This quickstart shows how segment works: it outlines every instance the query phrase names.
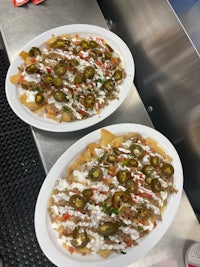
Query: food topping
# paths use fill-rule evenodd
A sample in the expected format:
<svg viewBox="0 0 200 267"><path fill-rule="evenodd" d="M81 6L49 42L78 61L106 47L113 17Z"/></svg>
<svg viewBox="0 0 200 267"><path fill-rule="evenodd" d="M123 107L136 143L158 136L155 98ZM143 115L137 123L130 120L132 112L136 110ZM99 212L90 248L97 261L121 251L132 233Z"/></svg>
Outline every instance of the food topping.
<svg viewBox="0 0 200 267"><path fill-rule="evenodd" d="M89 144L85 152L79 155L75 161L68 167L67 175L58 179L56 183L50 199L48 211L50 216L52 226L58 233L58 241L62 245L71 253L75 252L84 255L97 253L106 258L111 252L120 253L126 253L129 247L135 246L146 235L156 227L157 221L162 220L162 213L170 195L177 192L174 185L174 168L170 156L165 153L155 141L149 138L145 138L137 133L130 133L126 135L115 135L104 129L103 128L101 135L100 143L93 143ZM83 43L84 49L89 49L87 45ZM95 46L95 43L90 45Z"/></svg>
<svg viewBox="0 0 200 267"><path fill-rule="evenodd" d="M20 102L32 111L59 122L63 121L67 122L85 119L100 113L103 108L108 105L114 100L118 98L121 87L126 75L121 59L116 51L111 48L103 38L95 37L82 37L77 34L73 35L52 36L46 43L39 47L33 47L28 51L22 51L20 55L24 61L22 65L18 67L19 73L15 75L11 76L10 80L17 85L20 95ZM38 104L31 96L39 93L43 95L43 102ZM56 108L56 113L49 112L48 105L50 104ZM62 113L67 111L67 115Z"/></svg>

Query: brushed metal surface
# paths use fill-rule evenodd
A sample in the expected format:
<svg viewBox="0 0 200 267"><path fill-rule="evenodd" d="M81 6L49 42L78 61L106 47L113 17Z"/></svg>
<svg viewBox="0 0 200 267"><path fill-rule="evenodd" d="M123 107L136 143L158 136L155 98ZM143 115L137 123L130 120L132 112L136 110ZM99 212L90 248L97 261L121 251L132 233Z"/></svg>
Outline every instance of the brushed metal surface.
<svg viewBox="0 0 200 267"><path fill-rule="evenodd" d="M175 0L169 0L169 2L176 14L187 33L191 41L196 49L198 54L200 55L200 30L199 26L200 20L200 1L198 0L192 0L188 1L188 0L183 1Z"/></svg>

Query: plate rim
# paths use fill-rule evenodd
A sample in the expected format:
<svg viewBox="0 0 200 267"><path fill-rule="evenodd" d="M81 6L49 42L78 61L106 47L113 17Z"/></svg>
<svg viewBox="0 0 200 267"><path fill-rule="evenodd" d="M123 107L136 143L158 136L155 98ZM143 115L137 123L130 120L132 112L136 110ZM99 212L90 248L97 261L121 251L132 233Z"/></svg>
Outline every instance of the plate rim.
<svg viewBox="0 0 200 267"><path fill-rule="evenodd" d="M44 117L40 117L32 112L27 108L21 104L17 96L17 90L16 85L12 84L9 79L11 75L17 73L17 68L23 61L18 54L10 65L7 72L5 83L6 98L11 108L14 112L21 120L30 125L42 130L53 132L71 132L76 131L87 128L96 124L102 121L114 113L122 104L125 100L128 94L132 87L135 74L135 65L133 56L129 48L122 38L117 35L111 31L105 28L99 26L87 24L69 24L67 25L59 26L46 31L38 35L28 42L20 51L26 51L32 47L34 43L39 41L39 45L41 45L53 35L51 34L59 35L65 33L82 33L90 35L90 34L102 36L106 41L110 42L120 50L120 55L126 66L124 66L126 71L128 74L124 82L125 90L120 90L119 95L120 99L113 100L110 105L101 110L100 114L96 114L89 118L85 120L75 121L69 123L65 122L59 123L52 120Z"/></svg>
<svg viewBox="0 0 200 267"><path fill-rule="evenodd" d="M110 258L100 261L95 261L95 265L98 267L102 267L109 263L111 264L115 264L115 267L124 267L138 260L146 255L162 238L172 223L177 212L181 200L183 188L183 173L182 166L179 155L174 147L167 137L153 128L144 125L132 123L120 123L99 128L84 136L78 140L65 151L55 163L47 175L41 187L36 203L34 219L35 230L37 239L40 246L45 255L55 264L59 267L64 267L67 261L74 267L80 267L82 263L63 255L61 251L55 252L53 253L47 249L48 245L47 240L53 242L48 234L47 225L48 215L46 211L46 215L42 214L42 222L41 219L42 204L44 210L44 197L45 187L53 189L50 184L54 184L59 175L56 178L57 169L59 165L66 161L66 154L70 155L68 162L68 165L74 156L71 156L74 149L78 146L81 150L85 148L87 144L99 139L101 130L103 128L109 130L114 133L136 132L140 133L144 136L155 137L153 136L159 137L158 143L168 152L169 149L173 155L173 159L177 165L175 170L176 174L175 178L176 186L179 191L175 195L171 196L168 204L164 213L162 222L165 222L165 224L159 222L156 228L141 241L138 246L134 247L125 255L123 255L119 258L120 254L114 258ZM86 262L83 260L85 267L91 267L94 261ZM139 250L144 249L144 246L148 246L144 253ZM62 166L62 174L66 169L67 163L64 168ZM55 243L51 244L51 248L56 248ZM178 172L179 179L177 182L177 173ZM55 180L50 180L53 176ZM48 199L50 195L50 191L48 193ZM174 198L177 201L172 202ZM152 235L154 239L152 242ZM80 153L79 151L76 156ZM121 261L122 258L123 264ZM47 200L47 193L46 198Z"/></svg>

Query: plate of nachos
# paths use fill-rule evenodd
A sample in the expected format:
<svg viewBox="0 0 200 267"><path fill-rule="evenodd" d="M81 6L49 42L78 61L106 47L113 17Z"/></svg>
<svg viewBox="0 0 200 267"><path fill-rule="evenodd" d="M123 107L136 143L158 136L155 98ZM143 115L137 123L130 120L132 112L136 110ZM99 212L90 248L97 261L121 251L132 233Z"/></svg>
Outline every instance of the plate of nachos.
<svg viewBox="0 0 200 267"><path fill-rule="evenodd" d="M94 265L100 267L110 264L119 267L127 266L143 256L159 242L173 221L181 199L183 184L183 174L180 159L175 149L168 139L160 133L152 128L137 124L122 123L109 126L96 130L77 141L60 157L48 174L40 190L35 209L35 226L36 234L40 247L48 258L59 267L63 267L67 264L74 267L79 267L84 261L84 266L88 267Z"/></svg>
<svg viewBox="0 0 200 267"><path fill-rule="evenodd" d="M123 102L126 98L132 86L135 72L134 60L128 47L120 37L108 30L97 26L84 24L74 24L55 28L41 34L28 43L21 51L10 66L6 78L6 94L8 102L15 113L25 122L33 126L44 130L58 132L67 132L82 129L93 125L103 120L113 113Z"/></svg>

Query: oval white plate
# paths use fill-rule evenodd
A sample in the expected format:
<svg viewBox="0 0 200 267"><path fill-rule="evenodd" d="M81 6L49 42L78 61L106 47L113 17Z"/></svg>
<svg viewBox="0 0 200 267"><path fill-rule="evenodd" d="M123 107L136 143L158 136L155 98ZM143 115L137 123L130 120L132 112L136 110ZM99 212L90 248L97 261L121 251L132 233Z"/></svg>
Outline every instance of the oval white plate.
<svg viewBox="0 0 200 267"><path fill-rule="evenodd" d="M131 53L129 49L122 39L115 34L110 31L100 27L92 25L84 24L75 24L71 25L68 25L55 28L41 34L28 43L21 51L29 51L31 47L36 46L40 46L52 36L52 34L56 35L67 34L73 34L77 33L81 36L87 37L92 36L101 37L105 39L111 46L114 50L118 52L121 58L123 66L125 70L127 75L122 84L121 89L119 95L119 99L114 100L98 114L86 119L81 121L67 122L58 123L54 121L38 115L33 113L27 108L20 103L18 98L18 93L15 85L10 82L10 77L18 72L18 68L23 62L20 56L16 57L12 64L10 66L7 73L5 86L7 99L9 104L18 117L27 123L37 128L49 131L56 132L69 132L79 130L93 125L101 121L111 115L122 103L125 99L128 94L133 82L135 71L135 67L133 58Z"/></svg>
<svg viewBox="0 0 200 267"><path fill-rule="evenodd" d="M164 213L162 222L159 222L156 228L140 242L138 246L131 248L126 255L117 255L113 253L108 259L103 259L96 255L88 256L70 255L57 241L56 231L52 229L47 211L49 198L54 187L57 178L61 177L66 173L66 169L79 153L86 148L87 144L97 141L100 137L101 129L96 130L82 138L70 147L58 160L52 168L46 178L40 190L36 205L35 214L35 225L36 235L40 246L44 253L56 266L61 267L71 266L72 267L81 267L84 261L84 267L103 267L107 266L124 267L134 262L145 255L149 250L153 248L158 241L163 237L173 220L179 205L181 199L183 184L183 177L182 166L178 154L173 146L167 138L157 131L146 126L136 124L122 123L104 127L113 133L120 134L131 132L137 132L146 137L150 137L158 142L165 152L173 158L173 165L175 170L174 177L174 182L175 186L178 190L178 192L169 197L168 204Z"/></svg>

